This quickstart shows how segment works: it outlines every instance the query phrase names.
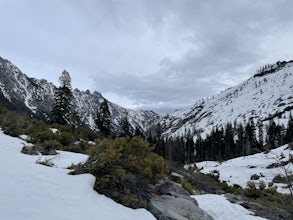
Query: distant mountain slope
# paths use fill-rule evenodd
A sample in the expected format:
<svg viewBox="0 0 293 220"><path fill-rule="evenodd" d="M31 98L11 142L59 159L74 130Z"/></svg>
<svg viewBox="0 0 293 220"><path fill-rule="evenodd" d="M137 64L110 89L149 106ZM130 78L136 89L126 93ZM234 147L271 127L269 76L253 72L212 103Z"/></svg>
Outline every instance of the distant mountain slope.
<svg viewBox="0 0 293 220"><path fill-rule="evenodd" d="M44 120L48 120L54 100L55 85L46 81L28 77L27 75L23 73L14 65L11 62L0 57L0 105L8 107L15 110L21 111L40 119ZM120 132L120 125L121 119L127 115L130 123L133 129L138 128L142 131L145 132L148 128L159 120L160 116L152 111L138 110L131 110L123 108L115 104L109 102L109 107L112 114L111 131L117 134ZM104 98L99 92L81 91L76 88L73 92L73 103L74 109L79 115L83 123L93 129L96 127L94 121L99 107Z"/></svg>
<svg viewBox="0 0 293 220"><path fill-rule="evenodd" d="M258 153L256 154L247 156L239 157L222 162L210 161L205 161L197 163L196 164L200 172L208 174L209 173L213 173L214 169L218 171L219 180L224 181L229 185L233 186L235 183L243 188L247 187L247 182L250 181L254 182L258 185L262 180L267 184L265 185L273 184L279 192L289 194L290 192L287 184L283 181L274 180L275 176L281 175L285 180L286 174L289 175L293 172L293 167L290 162L290 158L293 152L291 148L292 146L285 145L267 152ZM253 175L256 178L252 178Z"/></svg>
<svg viewBox="0 0 293 220"><path fill-rule="evenodd" d="M219 94L207 99L203 99L197 102L191 107L179 110L167 115L161 120L161 124L164 131L163 136L170 137L183 136L186 132L197 133L201 133L203 137L207 134L216 126L220 127L224 125L228 122L234 123L234 121L248 122L251 117L256 121L260 119L266 124L270 119L275 118L277 123L287 125L287 119L293 107L293 61L287 62L278 62L273 65L267 66L261 70L254 76L242 83L231 88L227 89Z"/></svg>

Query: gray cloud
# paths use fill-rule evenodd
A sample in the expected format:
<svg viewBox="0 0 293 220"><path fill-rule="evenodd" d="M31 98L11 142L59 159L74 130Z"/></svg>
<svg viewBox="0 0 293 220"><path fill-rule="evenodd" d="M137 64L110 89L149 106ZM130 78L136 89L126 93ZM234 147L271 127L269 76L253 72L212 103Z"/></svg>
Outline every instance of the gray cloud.
<svg viewBox="0 0 293 220"><path fill-rule="evenodd" d="M68 69L72 76L73 86L82 89L98 90L117 103L126 107L153 109L158 112L164 113L183 106L190 105L196 100L202 97L210 96L251 76L260 65L284 59L292 59L293 15L291 11L293 2L289 0L230 1L226 0L219 1L213 0L202 1L186 0L88 0L84 1L74 0L54 0L50 1L40 0L1 0L0 5L3 9L0 18L2 22L1 33L0 55L11 60L27 73L33 76L47 79L56 83L59 75L63 69Z"/></svg>

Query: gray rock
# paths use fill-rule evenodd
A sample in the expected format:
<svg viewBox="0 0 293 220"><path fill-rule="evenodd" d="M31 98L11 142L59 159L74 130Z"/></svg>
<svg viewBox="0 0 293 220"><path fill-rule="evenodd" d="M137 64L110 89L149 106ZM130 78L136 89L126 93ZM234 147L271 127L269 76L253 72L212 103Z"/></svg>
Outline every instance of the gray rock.
<svg viewBox="0 0 293 220"><path fill-rule="evenodd" d="M40 152L42 155L56 155L57 154L56 150L50 147L45 147L41 149Z"/></svg>
<svg viewBox="0 0 293 220"><path fill-rule="evenodd" d="M226 193L222 190L217 190L216 189L215 194L221 195Z"/></svg>
<svg viewBox="0 0 293 220"><path fill-rule="evenodd" d="M164 180L166 181L163 181L157 185L157 190L160 195L168 195L172 196L176 198L182 198L191 199L190 194L185 190L184 190L180 184L168 180Z"/></svg>
<svg viewBox="0 0 293 220"><path fill-rule="evenodd" d="M148 210L159 220L211 220L214 219L198 207L198 203L195 199L191 198L189 193L183 189L181 185L168 180L164 180L157 185L156 189L160 196L155 197L151 198L148 204Z"/></svg>
<svg viewBox="0 0 293 220"><path fill-rule="evenodd" d="M247 199L247 198L243 196L239 195L232 194L230 193L226 193L225 196L229 202L230 201L231 203L235 203L237 204L241 203L248 200Z"/></svg>
<svg viewBox="0 0 293 220"><path fill-rule="evenodd" d="M171 176L175 181L178 181L183 180L184 177L182 177L184 176L175 172L173 172L172 171Z"/></svg>
<svg viewBox="0 0 293 220"><path fill-rule="evenodd" d="M225 196L230 202L238 204L242 206L250 211L254 212L257 216L260 216L268 219L277 220L283 220L292 219L292 215L288 212L284 210L277 207L271 208L273 207L266 207L258 203L251 201L249 201L247 197L239 195L235 195L230 193L225 194Z"/></svg>
<svg viewBox="0 0 293 220"><path fill-rule="evenodd" d="M168 195L162 195L157 198L152 198L149 202L148 206L148 210L159 220L212 220L214 219L202 210L191 200L183 198L176 198L172 196Z"/></svg>
<svg viewBox="0 0 293 220"><path fill-rule="evenodd" d="M253 212L257 215L268 219L275 220L285 220L292 219L292 214L282 209L276 207L272 208L263 206L262 205L252 201L245 201L238 203L245 208Z"/></svg>
<svg viewBox="0 0 293 220"><path fill-rule="evenodd" d="M257 174L253 174L250 179L251 180L257 180L261 177Z"/></svg>
<svg viewBox="0 0 293 220"><path fill-rule="evenodd" d="M21 151L21 153L31 155L38 155L38 151L32 146L24 146Z"/></svg>

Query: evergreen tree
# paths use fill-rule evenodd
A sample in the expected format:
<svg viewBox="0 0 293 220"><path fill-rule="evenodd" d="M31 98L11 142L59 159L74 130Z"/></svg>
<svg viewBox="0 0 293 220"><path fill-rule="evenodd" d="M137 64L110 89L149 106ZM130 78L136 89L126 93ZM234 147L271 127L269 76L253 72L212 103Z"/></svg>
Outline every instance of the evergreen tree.
<svg viewBox="0 0 293 220"><path fill-rule="evenodd" d="M123 119L122 117L121 126L121 131L119 136L122 137L127 137L125 136L132 137L132 133L131 129L132 129L130 124L128 120L128 115L126 115Z"/></svg>
<svg viewBox="0 0 293 220"><path fill-rule="evenodd" d="M290 114L290 115L287 127L286 133L284 139L285 143L289 143L293 141L293 119L291 113Z"/></svg>
<svg viewBox="0 0 293 220"><path fill-rule="evenodd" d="M106 136L110 135L110 128L111 118L111 114L109 110L108 102L104 99L99 108L95 122L97 126L101 133L102 133Z"/></svg>
<svg viewBox="0 0 293 220"><path fill-rule="evenodd" d="M186 136L184 141L185 141L186 160L187 165L188 164L196 162L195 161L195 147L193 139L193 135L189 132L187 132Z"/></svg>
<svg viewBox="0 0 293 220"><path fill-rule="evenodd" d="M144 137L143 133L139 127L140 126L136 126L134 132L134 136L139 136L143 138L144 138Z"/></svg>
<svg viewBox="0 0 293 220"><path fill-rule="evenodd" d="M263 139L264 139L263 132L263 124L261 120L260 119L257 123L258 129L258 139L260 146L261 150L265 150L263 148L264 144Z"/></svg>
<svg viewBox="0 0 293 220"><path fill-rule="evenodd" d="M253 148L256 148L258 146L257 143L255 129L254 119L253 121L252 117L246 125L245 128L245 140L246 142L245 155L247 155L251 154Z"/></svg>
<svg viewBox="0 0 293 220"><path fill-rule="evenodd" d="M234 136L232 125L231 123L227 123L225 130L225 138L224 136L225 144L225 149L224 158L225 160L230 159L234 157L234 151L235 147Z"/></svg>
<svg viewBox="0 0 293 220"><path fill-rule="evenodd" d="M155 147L154 152L160 155L160 156L164 156L165 154L164 142L162 138L161 139L162 133L162 128L160 123L157 123L154 129L154 141Z"/></svg>
<svg viewBox="0 0 293 220"><path fill-rule="evenodd" d="M244 136L244 128L241 122L240 122L236 128L236 132L237 136L236 143L235 156L236 157L245 155L244 154L244 149L245 145Z"/></svg>
<svg viewBox="0 0 293 220"><path fill-rule="evenodd" d="M282 126L276 124L274 120L272 119L270 122L267 132L267 143L268 143L270 148L273 148L279 146L277 145L281 145L282 139Z"/></svg>
<svg viewBox="0 0 293 220"><path fill-rule="evenodd" d="M54 98L55 100L52 110L51 115L51 119L52 123L66 124L70 124L71 110L72 106L71 102L73 97L72 93L71 82L71 78L69 74L66 70L64 70L59 78L60 86L56 89Z"/></svg>

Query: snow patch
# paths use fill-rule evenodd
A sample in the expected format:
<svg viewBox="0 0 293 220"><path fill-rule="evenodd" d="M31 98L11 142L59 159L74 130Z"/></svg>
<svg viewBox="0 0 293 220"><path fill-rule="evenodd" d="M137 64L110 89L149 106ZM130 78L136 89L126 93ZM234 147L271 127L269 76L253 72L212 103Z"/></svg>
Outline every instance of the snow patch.
<svg viewBox="0 0 293 220"><path fill-rule="evenodd" d="M251 212L246 209L240 205L229 202L223 195L206 194L204 195L199 195L191 196L198 201L199 207L205 211L210 215L216 220L236 220L234 219L241 220L265 220L265 218L258 217L253 215L255 214Z"/></svg>
<svg viewBox="0 0 293 220"><path fill-rule="evenodd" d="M290 154L293 155L293 151L288 149L288 145L285 145L278 148L272 150L268 153L260 153L252 155L235 158L221 163L213 161L207 161L196 163L197 168L203 173L213 173L215 170L219 172L219 177L220 181L226 181L228 185L237 184L244 188L246 187L247 183L251 178L251 176L255 174L259 176L259 179L254 182L258 183L261 181L265 182L267 186L271 183L273 179L276 175L280 174L284 175L284 170L282 167L266 168L268 166L274 163L285 161L288 161L290 157ZM285 184L274 184L279 192L284 193L289 193L289 189L285 188ZM284 167L293 174L293 167L291 162Z"/></svg>

